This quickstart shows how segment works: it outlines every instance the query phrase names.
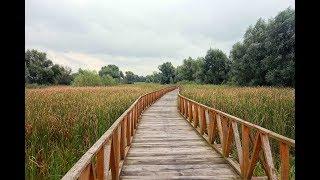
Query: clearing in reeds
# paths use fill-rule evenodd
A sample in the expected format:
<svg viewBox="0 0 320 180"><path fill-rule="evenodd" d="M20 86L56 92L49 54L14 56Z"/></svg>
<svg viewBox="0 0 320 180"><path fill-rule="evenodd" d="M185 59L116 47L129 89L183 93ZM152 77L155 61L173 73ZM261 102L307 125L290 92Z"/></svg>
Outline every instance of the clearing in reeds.
<svg viewBox="0 0 320 180"><path fill-rule="evenodd" d="M162 85L152 84L141 84L137 85L122 85L110 87L51 87L39 89L25 89L25 167L26 179L60 179L73 165L113 123L140 95L162 88Z"/></svg>

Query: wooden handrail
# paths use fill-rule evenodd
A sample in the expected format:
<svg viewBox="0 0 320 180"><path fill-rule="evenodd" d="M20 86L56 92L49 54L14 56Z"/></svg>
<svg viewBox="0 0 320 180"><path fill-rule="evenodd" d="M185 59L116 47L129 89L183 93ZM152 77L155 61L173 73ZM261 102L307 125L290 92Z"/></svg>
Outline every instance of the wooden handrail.
<svg viewBox="0 0 320 180"><path fill-rule="evenodd" d="M146 94L141 96L128 108L96 142L79 160L65 175L62 179L64 180L75 179L108 179L110 175L114 179L119 179L119 174L125 157L130 147L132 140L134 134L138 123L140 119L139 118L143 111L152 104L158 99L168 92L173 90L177 88L176 86L171 86L173 87L168 87L152 92Z"/></svg>
<svg viewBox="0 0 320 180"><path fill-rule="evenodd" d="M202 104L183 96L179 92L178 99L178 109L181 115L197 130L199 134L221 154L222 154L227 160L244 179L252 179L253 171L256 166L259 159L268 178L269 179L278 179L277 171L274 166L274 162L272 154L272 149L270 145L269 138L274 139L279 144L280 162L279 176L281 180L285 180L289 179L289 174L290 166L289 162L290 154L290 148L295 148L295 140L286 137L259 126L246 121L211 107ZM237 151L238 160L235 160L231 155L232 147ZM238 123L241 127L241 135L240 137Z"/></svg>

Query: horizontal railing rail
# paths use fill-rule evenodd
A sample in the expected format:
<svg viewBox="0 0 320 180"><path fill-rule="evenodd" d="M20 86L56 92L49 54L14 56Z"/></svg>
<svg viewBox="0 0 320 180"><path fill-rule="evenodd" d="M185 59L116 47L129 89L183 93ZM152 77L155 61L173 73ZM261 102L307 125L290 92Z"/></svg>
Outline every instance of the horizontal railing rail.
<svg viewBox="0 0 320 180"><path fill-rule="evenodd" d="M259 160L268 179L278 179L285 180L289 179L290 173L290 148L295 149L295 140L286 137L259 126L246 121L221 111L202 104L183 96L179 92L178 99L178 109L181 115L185 117L188 122L197 130L199 134L221 154L235 169L239 173L243 179L251 179L253 175L253 172ZM275 169L273 153L270 145L269 138L275 140L279 146L280 159L280 170ZM231 151L235 149L237 158L231 156ZM238 123L241 127L240 132L239 130Z"/></svg>
<svg viewBox="0 0 320 180"><path fill-rule="evenodd" d="M100 138L79 160L65 175L62 179L64 180L75 179L111 179L119 179L120 171L127 153L129 149L138 124L140 119L139 118L143 111L152 104L158 99L168 92L173 90L178 87L173 86L161 89L157 91L151 92L139 97L112 125Z"/></svg>

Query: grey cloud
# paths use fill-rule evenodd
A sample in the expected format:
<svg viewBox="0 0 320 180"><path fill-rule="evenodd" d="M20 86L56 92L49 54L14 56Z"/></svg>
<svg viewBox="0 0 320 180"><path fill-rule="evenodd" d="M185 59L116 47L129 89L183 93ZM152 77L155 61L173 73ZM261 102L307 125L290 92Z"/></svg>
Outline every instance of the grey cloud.
<svg viewBox="0 0 320 180"><path fill-rule="evenodd" d="M82 0L55 1L51 0L26 0L26 48L37 47L51 52L62 58L62 54L70 53L86 54L80 57L94 57L107 64L111 62L125 68L138 71L142 74L147 74L157 69L158 65L166 59L171 61L175 64L180 64L183 58L204 56L208 48L219 48L228 54L233 44L240 40L247 27L255 22L259 17L268 18L274 16L280 11L290 6L294 8L294 1L288 0L261 0L257 1L247 0L220 1L216 0L184 1L145 0L128 1L116 0L112 1ZM69 66L74 69L81 66L81 60L76 63L70 60L59 60L66 63L70 61ZM83 66L88 63L83 59Z"/></svg>

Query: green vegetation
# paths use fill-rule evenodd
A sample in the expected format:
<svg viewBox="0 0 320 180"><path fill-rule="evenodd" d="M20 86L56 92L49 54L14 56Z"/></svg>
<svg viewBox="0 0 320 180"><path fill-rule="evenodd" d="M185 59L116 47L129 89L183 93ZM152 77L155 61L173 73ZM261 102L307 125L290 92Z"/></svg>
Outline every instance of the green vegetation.
<svg viewBox="0 0 320 180"><path fill-rule="evenodd" d="M294 89L290 88L280 88L258 87L242 87L214 85L207 85L185 84L182 87L182 94L196 101L223 111L273 131L290 138L294 139L295 133L295 108L294 99L295 101Z"/></svg>
<svg viewBox="0 0 320 180"><path fill-rule="evenodd" d="M155 84L140 84L138 85L123 85L107 87L52 87L37 89L26 89L25 94L25 109L25 167L26 179L60 179L98 139L127 108L142 94L162 88L163 86Z"/></svg>
<svg viewBox="0 0 320 180"><path fill-rule="evenodd" d="M36 50L27 50L25 53L25 82L28 84L39 84L43 85L44 84L48 85L49 84L53 84L58 85L56 84L68 85L70 84L72 80L72 76L70 75L71 71L71 69L66 67L61 66L57 64L53 64L51 60L48 59L46 53L40 52Z"/></svg>
<svg viewBox="0 0 320 180"><path fill-rule="evenodd" d="M260 18L255 25L248 28L243 38L243 42L237 42L232 48L229 57L219 49L209 49L204 57L193 58L189 57L183 60L183 64L175 68L171 62L166 62L158 66L159 71L145 77L137 75L130 71L122 72L117 65L110 64L102 67L98 72L80 69L76 73L72 73L70 68L55 64L46 57L46 53L28 49L25 53L25 80L26 84L25 97L25 143L25 163L26 179L60 179L72 166L131 104L140 95L163 87L163 85L150 83L170 84L174 83L182 85L182 94L196 101L218 109L293 139L295 135L295 107L294 100L295 58L294 48L295 44L295 11L288 8L266 22ZM78 87L65 86L47 87L51 85L70 85ZM81 86L111 86L109 87L79 87ZM256 86L283 86L288 87L258 87ZM239 86L255 86L253 87L237 87Z"/></svg>
<svg viewBox="0 0 320 180"><path fill-rule="evenodd" d="M210 85L188 84L182 84L182 95L201 103L248 121L282 135L290 138L295 139L295 98L294 89L290 88L252 87L239 87L223 85ZM275 164L278 170L279 164L279 144L274 140L270 138ZM294 180L295 160L294 150L292 150L290 162L291 166L290 173ZM255 175L264 175L262 166L255 169ZM237 157L235 149L233 152L233 157Z"/></svg>
<svg viewBox="0 0 320 180"><path fill-rule="evenodd" d="M101 86L102 84L102 80L101 78L96 71L82 70L80 69L78 73L75 76L74 80L72 84L74 86Z"/></svg>
<svg viewBox="0 0 320 180"><path fill-rule="evenodd" d="M293 87L295 79L295 11L289 8L279 13L276 17L266 22L260 18L255 25L248 28L243 38L243 42L238 42L233 46L228 59L225 53L218 49L209 49L204 57L199 57L196 59L188 58L183 60L183 64L177 67L173 73L172 67L165 63L159 66L160 73L155 72L151 75L147 76L147 82L154 82L169 83L183 81L192 81L203 84L230 84L244 86L286 86ZM171 77L174 81L168 81Z"/></svg>
<svg viewBox="0 0 320 180"><path fill-rule="evenodd" d="M130 71L123 73L117 66L112 64L102 67L98 73L94 72L90 72L83 73L81 69L77 73L70 75L71 70L58 65L53 65L51 61L46 58L46 54L33 50L27 50L26 55L26 73L25 75L26 83L49 84L70 84L74 78L73 85L82 86L87 86L112 85L120 83L124 83L131 84L135 82L149 82L166 84L175 83L182 81L191 81L203 84L228 84L244 86L280 86L293 87L295 79L295 11L289 8L279 13L275 18L268 19L268 22L260 18L255 25L248 28L243 37L243 42L237 42L231 49L229 57L222 51L218 49L209 49L204 57L199 57L195 59L189 57L183 60L183 64L175 68L170 62L166 62L158 66L159 71L145 77L136 75Z"/></svg>

